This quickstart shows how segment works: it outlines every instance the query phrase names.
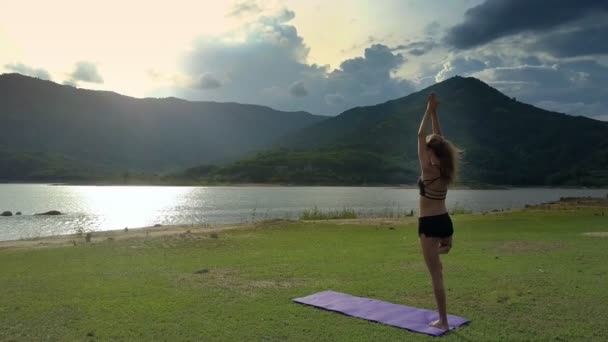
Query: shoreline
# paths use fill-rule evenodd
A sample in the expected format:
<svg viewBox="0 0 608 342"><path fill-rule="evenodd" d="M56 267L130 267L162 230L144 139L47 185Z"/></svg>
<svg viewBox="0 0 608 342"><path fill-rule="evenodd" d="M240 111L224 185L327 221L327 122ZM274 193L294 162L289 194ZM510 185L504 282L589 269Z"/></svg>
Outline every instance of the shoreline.
<svg viewBox="0 0 608 342"><path fill-rule="evenodd" d="M46 236L13 240L6 240L0 241L0 251L8 249L63 246L89 245L107 241L178 236L206 235L211 238L210 234L227 230L252 229L282 224L305 223L331 223L340 225L347 224L380 225L407 224L417 222L417 216L405 216L401 217L364 217L345 219L326 219L308 220L275 218L250 222L234 223L204 223L148 226L125 229L110 230ZM608 208L608 195L604 197L563 197L558 200L505 210L471 213L467 215L487 215L534 209L562 209L566 207L597 207Z"/></svg>
<svg viewBox="0 0 608 342"><path fill-rule="evenodd" d="M358 188L362 187L373 188L400 189L418 189L417 184L382 184L376 185L372 184L352 185L320 185L316 184L312 185L286 184L258 183L242 183L220 184L155 184L151 183L147 184L108 183L98 182L86 182L80 183L68 182L64 183L56 182L0 182L0 185L37 185L60 186L115 186L150 187L353 187ZM560 186L538 185L489 185L457 185L450 188L452 190L503 190L526 189L558 189L581 190L608 190L608 186Z"/></svg>
<svg viewBox="0 0 608 342"><path fill-rule="evenodd" d="M229 229L235 229L254 228L261 223L252 222L253 223L220 224L186 224L151 226L147 226L134 228L98 231L92 231L84 233L63 234L13 240L6 240L0 241L0 250L7 248L36 247L65 246L85 244L92 244L104 241L124 240L178 235L181 234L196 234L211 233ZM288 222L288 220L277 219L275 220L265 221L265 224L273 224L272 221ZM90 237L90 242L86 241L88 234Z"/></svg>
<svg viewBox="0 0 608 342"><path fill-rule="evenodd" d="M394 224L414 222L415 217L388 218L371 218L337 219L303 220L273 219L242 223L208 224L183 224L139 227L135 228L100 231L46 236L13 240L6 240L0 241L0 251L8 249L54 247L85 245L90 245L108 241L184 236L209 236L213 233L229 230L253 229L283 224L329 222L340 225L345 224ZM87 243L87 235L91 237Z"/></svg>

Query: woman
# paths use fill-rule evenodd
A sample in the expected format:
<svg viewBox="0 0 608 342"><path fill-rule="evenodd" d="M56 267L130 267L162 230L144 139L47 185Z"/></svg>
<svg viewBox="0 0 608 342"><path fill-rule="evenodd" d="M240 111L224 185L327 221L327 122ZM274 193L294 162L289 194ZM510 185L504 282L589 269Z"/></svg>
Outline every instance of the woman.
<svg viewBox="0 0 608 342"><path fill-rule="evenodd" d="M443 284L442 267L439 255L448 253L452 246L453 226L445 204L445 200L447 193L447 187L454 182L456 174L459 154L459 150L447 140L443 138L437 115L437 107L439 103L435 94L433 93L427 98L427 108L424 114L418 133L418 152L421 171L421 176L418 180L420 192L419 226L418 231L424 259L431 275L433 289L439 312L439 320L433 322L429 325L438 328L448 330L445 289ZM427 136L427 130L430 119L432 126L432 134Z"/></svg>

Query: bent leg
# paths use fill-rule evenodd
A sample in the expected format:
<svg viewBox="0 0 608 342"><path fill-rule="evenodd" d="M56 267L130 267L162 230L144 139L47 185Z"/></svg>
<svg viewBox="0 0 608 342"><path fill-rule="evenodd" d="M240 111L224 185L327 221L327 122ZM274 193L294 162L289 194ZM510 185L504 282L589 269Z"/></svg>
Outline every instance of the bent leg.
<svg viewBox="0 0 608 342"><path fill-rule="evenodd" d="M440 241L438 254L448 254L452 247L452 236L449 237L445 238L442 238Z"/></svg>

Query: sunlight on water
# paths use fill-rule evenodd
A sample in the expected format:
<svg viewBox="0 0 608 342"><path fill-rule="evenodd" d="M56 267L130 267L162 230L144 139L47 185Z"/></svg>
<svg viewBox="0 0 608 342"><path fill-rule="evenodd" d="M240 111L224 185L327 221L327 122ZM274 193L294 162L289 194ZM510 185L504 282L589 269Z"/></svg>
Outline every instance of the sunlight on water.
<svg viewBox="0 0 608 342"><path fill-rule="evenodd" d="M164 222L164 218L172 215L176 207L190 189L175 187L146 187L142 186L132 187L127 186L121 187L91 187L73 187L69 189L74 192L76 197L81 198L82 210L95 218L95 230L102 230L117 229L127 227L139 227L152 225L157 223Z"/></svg>

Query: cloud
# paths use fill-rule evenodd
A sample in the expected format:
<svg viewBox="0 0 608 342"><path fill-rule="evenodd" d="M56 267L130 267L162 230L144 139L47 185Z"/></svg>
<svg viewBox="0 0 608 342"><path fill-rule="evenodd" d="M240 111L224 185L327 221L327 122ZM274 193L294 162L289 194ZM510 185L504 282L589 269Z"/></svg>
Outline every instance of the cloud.
<svg viewBox="0 0 608 342"><path fill-rule="evenodd" d="M290 94L296 97L303 97L308 95L308 91L302 81L297 81L290 85L289 90Z"/></svg>
<svg viewBox="0 0 608 342"><path fill-rule="evenodd" d="M486 63L478 59L467 56L458 56L443 63L443 68L436 74L435 79L436 82L440 82L456 75L465 76L472 74L472 73L486 69L487 67Z"/></svg>
<svg viewBox="0 0 608 342"><path fill-rule="evenodd" d="M603 114L608 112L608 111L604 105L598 102L593 103L573 102L564 102L547 100L534 103L534 105L545 109L563 113L567 113L573 115L582 115L589 116L595 119L599 120L608 121L608 114Z"/></svg>
<svg viewBox="0 0 608 342"><path fill-rule="evenodd" d="M466 11L464 22L452 27L448 30L444 40L448 45L460 49L466 49L485 44L500 38L527 32L546 32L559 26L576 20L594 13L608 11L608 2L604 0L580 0L576 1L558 0L548 2L544 0L486 0L485 2Z"/></svg>
<svg viewBox="0 0 608 342"><path fill-rule="evenodd" d="M341 63L340 67L343 72L354 73L363 72L367 70L376 71L383 73L387 73L391 70L395 69L403 63L406 59L400 54L393 54L391 50L387 46L380 44L375 44L365 49L364 56L346 60Z"/></svg>
<svg viewBox="0 0 608 342"><path fill-rule="evenodd" d="M563 62L553 64L504 66L488 68L471 74L495 87L509 96L514 96L525 102L537 105L543 108L566 113L593 117L605 115L608 107L608 88L604 85L608 84L608 67L603 66L592 60L581 60L583 61Z"/></svg>
<svg viewBox="0 0 608 342"><path fill-rule="evenodd" d="M548 88L543 85L547 84L560 85L567 81L561 69L558 72L559 65L523 65L489 68L470 74L479 78L509 94L524 95L526 91L537 96L541 93L545 92Z"/></svg>
<svg viewBox="0 0 608 342"><path fill-rule="evenodd" d="M370 47L365 49L364 56L346 60L341 63L340 68L335 70L328 74L327 81L327 93L343 95L346 103L360 105L371 104L365 101L376 99L375 103L405 95L415 89L412 83L406 80L399 79L392 77L391 73L395 71L405 62L405 58L400 54L395 54L387 46L380 44L375 44Z"/></svg>
<svg viewBox="0 0 608 342"><path fill-rule="evenodd" d="M295 12L286 8L284 8L279 11L279 13L274 15L262 17L262 21L267 23L268 24L280 24L288 22L295 18Z"/></svg>
<svg viewBox="0 0 608 342"><path fill-rule="evenodd" d="M7 64L3 66L8 70L19 73L25 75L39 78L45 80L50 80L52 79L48 71L42 68L34 68L26 65L22 63L15 63L13 64Z"/></svg>
<svg viewBox="0 0 608 342"><path fill-rule="evenodd" d="M103 83L103 79L99 73L95 64L85 61L81 61L77 62L74 71L70 75L68 82L75 84L80 81L84 82L95 83Z"/></svg>
<svg viewBox="0 0 608 342"><path fill-rule="evenodd" d="M196 87L200 89L216 89L222 86L222 83L211 75L212 74L206 73L202 75L201 75L199 79L199 80L195 86Z"/></svg>
<svg viewBox="0 0 608 342"><path fill-rule="evenodd" d="M75 87L77 87L77 82L74 81L70 79L66 80L65 80L61 83L64 85Z"/></svg>
<svg viewBox="0 0 608 342"><path fill-rule="evenodd" d="M426 25L424 29L424 33L430 36L433 36L439 33L440 31L441 26L439 22L435 20Z"/></svg>
<svg viewBox="0 0 608 342"><path fill-rule="evenodd" d="M420 56L428 52L432 49L438 45L434 40L426 39L428 40L416 41L402 45L400 45L392 49L392 51L396 51L407 50L407 53L412 54L410 55Z"/></svg>
<svg viewBox="0 0 608 342"><path fill-rule="evenodd" d="M411 82L396 77L395 73L406 61L404 56L381 44L373 44L363 50L363 56L344 60L337 69L331 70L329 66L308 63L309 48L290 21L295 17L295 13L287 8L269 14L266 12L255 20L247 23L240 29L218 37L199 37L182 57L179 63L180 74L191 80L188 87L182 82L175 82L171 88L157 89L148 96L177 96L195 100L204 100L261 104L283 110L306 110L316 114L337 114L352 107L379 103L409 94L416 89ZM214 92L202 91L212 88ZM293 101L296 96L299 101Z"/></svg>
<svg viewBox="0 0 608 342"><path fill-rule="evenodd" d="M573 60L557 60L544 54L534 55L528 52L517 49L509 49L508 53L490 48L478 48L473 50L451 55L442 63L442 68L435 73L435 81L439 82L456 75L477 77L510 97L515 97L520 101L553 111L575 115L584 115L592 118L601 119L607 115L608 101L608 65L599 64L595 58L588 58Z"/></svg>
<svg viewBox="0 0 608 342"><path fill-rule="evenodd" d="M603 114L605 115L600 115L593 117L593 118L597 120L606 121L608 122L608 114Z"/></svg>
<svg viewBox="0 0 608 342"><path fill-rule="evenodd" d="M243 1L235 4L231 11L228 14L228 16L238 16L236 17L246 14L256 14L261 12L262 10L257 4L256 2L252 0L247 0L249 1Z"/></svg>

